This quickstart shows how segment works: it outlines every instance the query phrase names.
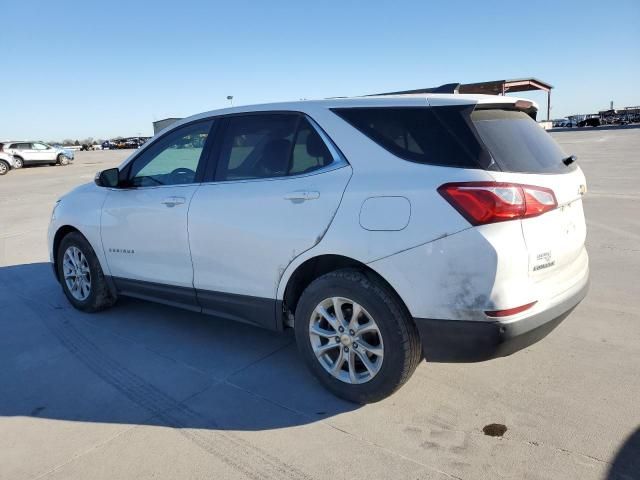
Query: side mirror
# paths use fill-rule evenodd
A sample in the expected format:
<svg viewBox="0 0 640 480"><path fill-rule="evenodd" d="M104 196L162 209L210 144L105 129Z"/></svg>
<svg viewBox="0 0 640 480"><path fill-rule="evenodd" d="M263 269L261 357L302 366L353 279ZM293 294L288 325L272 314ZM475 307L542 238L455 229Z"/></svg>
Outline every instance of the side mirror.
<svg viewBox="0 0 640 480"><path fill-rule="evenodd" d="M94 180L97 186L102 187L113 188L117 188L119 185L119 170L116 168L111 168L97 173Z"/></svg>

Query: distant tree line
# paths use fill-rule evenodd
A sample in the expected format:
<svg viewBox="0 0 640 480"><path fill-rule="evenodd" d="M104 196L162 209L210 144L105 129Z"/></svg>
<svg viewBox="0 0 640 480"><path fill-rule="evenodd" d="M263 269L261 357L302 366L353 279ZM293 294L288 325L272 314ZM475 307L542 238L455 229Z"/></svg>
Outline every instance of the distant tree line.
<svg viewBox="0 0 640 480"><path fill-rule="evenodd" d="M65 139L61 141L56 140L52 140L47 143L52 144L60 144L64 146L80 146L85 144L88 145L100 145L106 140L101 138L88 137L81 140L77 139ZM123 137L115 137L118 139Z"/></svg>

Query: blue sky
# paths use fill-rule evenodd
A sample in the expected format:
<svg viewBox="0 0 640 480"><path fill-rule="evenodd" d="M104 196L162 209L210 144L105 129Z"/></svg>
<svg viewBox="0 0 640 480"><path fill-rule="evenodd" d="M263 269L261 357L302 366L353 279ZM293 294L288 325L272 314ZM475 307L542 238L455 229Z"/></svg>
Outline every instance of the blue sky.
<svg viewBox="0 0 640 480"><path fill-rule="evenodd" d="M110 2L2 0L0 91L0 138L55 139L150 134L152 120L172 116L184 116L229 105L226 96L234 95L236 104L356 95L393 90L425 87L451 82L468 82L534 76L553 84L552 118L606 108L612 99L617 107L640 104L640 0L519 2L513 1L314 1L163 1L143 2L114 0ZM542 105L546 99L542 93L528 95Z"/></svg>

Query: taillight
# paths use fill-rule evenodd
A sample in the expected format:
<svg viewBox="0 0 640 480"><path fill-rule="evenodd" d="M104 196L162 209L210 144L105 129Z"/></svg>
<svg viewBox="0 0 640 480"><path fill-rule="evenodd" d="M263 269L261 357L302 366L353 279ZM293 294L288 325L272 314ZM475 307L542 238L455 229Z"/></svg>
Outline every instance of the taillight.
<svg viewBox="0 0 640 480"><path fill-rule="evenodd" d="M438 192L461 214L473 225L479 225L532 217L540 215L557 207L557 200L552 190L547 188L535 186L510 183L490 182L462 182L444 184L438 188Z"/></svg>

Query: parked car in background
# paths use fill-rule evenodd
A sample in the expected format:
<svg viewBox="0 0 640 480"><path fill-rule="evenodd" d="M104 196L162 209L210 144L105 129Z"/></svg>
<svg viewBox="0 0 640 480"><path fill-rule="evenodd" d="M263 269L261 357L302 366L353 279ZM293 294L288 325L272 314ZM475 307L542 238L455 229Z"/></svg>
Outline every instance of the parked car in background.
<svg viewBox="0 0 640 480"><path fill-rule="evenodd" d="M68 165L70 161L74 160L74 151L65 148L49 145L43 142L35 141L6 141L2 143L4 152L13 155L16 164L15 168L20 168L24 166L42 164L57 165Z"/></svg>
<svg viewBox="0 0 640 480"><path fill-rule="evenodd" d="M0 151L0 176L7 174L12 168L16 168L15 165L15 160L13 156L2 151Z"/></svg>
<svg viewBox="0 0 640 480"><path fill-rule="evenodd" d="M536 110L532 102L494 95L439 95L341 99L242 107L198 115L173 124L119 166L99 173L94 183L82 185L56 202L49 227L49 251L54 273L72 306L89 313L111 307L119 296L139 297L276 330L293 327L301 358L324 385L340 397L359 403L377 401L391 394L410 378L419 361L474 362L509 355L543 338L563 320L586 295L589 275L582 197L586 191L585 178L574 156L568 156L530 116Z"/></svg>
<svg viewBox="0 0 640 480"><path fill-rule="evenodd" d="M578 122L577 125L579 127L585 127L589 126L593 127L597 127L601 125L601 120L597 117L590 117Z"/></svg>

